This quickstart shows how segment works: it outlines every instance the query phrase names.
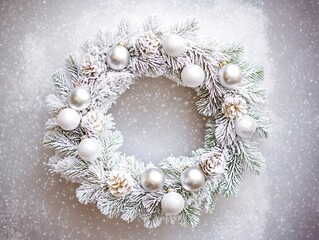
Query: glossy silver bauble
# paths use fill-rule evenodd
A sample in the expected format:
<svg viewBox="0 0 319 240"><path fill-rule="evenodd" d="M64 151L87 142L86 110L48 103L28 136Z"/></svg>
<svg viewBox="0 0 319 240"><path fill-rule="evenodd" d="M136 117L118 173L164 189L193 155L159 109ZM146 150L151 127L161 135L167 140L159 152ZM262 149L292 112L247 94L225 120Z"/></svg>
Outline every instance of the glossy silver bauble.
<svg viewBox="0 0 319 240"><path fill-rule="evenodd" d="M129 63L130 59L130 55L128 49L124 46L120 45L116 45L114 46L108 50L106 59L108 66L114 70L121 70L127 67Z"/></svg>
<svg viewBox="0 0 319 240"><path fill-rule="evenodd" d="M141 185L146 192L155 192L160 191L163 187L165 183L165 176L163 172L160 169L156 168L150 168L143 172L143 173L141 176Z"/></svg>
<svg viewBox="0 0 319 240"><path fill-rule="evenodd" d="M181 177L181 183L183 188L188 191L196 191L200 189L205 183L205 176L201 169L197 167L190 167L188 168L182 172Z"/></svg>
<svg viewBox="0 0 319 240"><path fill-rule="evenodd" d="M223 66L219 71L219 80L222 85L227 88L233 88L237 86L241 82L242 78L242 74L240 68L236 65L231 63Z"/></svg>
<svg viewBox="0 0 319 240"><path fill-rule="evenodd" d="M74 87L70 92L68 96L68 100L70 107L76 110L80 111L85 109L89 106L91 102L91 98L90 93L88 89L84 87Z"/></svg>

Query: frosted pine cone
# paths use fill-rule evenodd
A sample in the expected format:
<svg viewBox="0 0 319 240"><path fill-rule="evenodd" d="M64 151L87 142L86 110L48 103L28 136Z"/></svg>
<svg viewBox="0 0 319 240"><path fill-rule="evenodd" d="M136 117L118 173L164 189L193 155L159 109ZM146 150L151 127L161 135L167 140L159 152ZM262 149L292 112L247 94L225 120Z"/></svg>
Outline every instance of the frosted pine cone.
<svg viewBox="0 0 319 240"><path fill-rule="evenodd" d="M136 48L139 53L144 57L146 58L150 58L157 54L158 53L158 49L160 45L160 42L158 38L153 32L149 31L147 32L145 32L137 38L136 43Z"/></svg>
<svg viewBox="0 0 319 240"><path fill-rule="evenodd" d="M98 55L92 56L94 55L87 55L84 59L82 63L81 70L83 75L90 79L99 77L99 76L103 70L101 61L99 61L99 59Z"/></svg>
<svg viewBox="0 0 319 240"><path fill-rule="evenodd" d="M104 127L105 123L105 118L103 114L99 112L93 111L89 111L86 115L82 117L81 125L88 133L95 134L101 133Z"/></svg>
<svg viewBox="0 0 319 240"><path fill-rule="evenodd" d="M110 193L116 197L121 197L126 195L131 192L133 184L133 181L130 175L127 173L123 171L117 170L115 170L111 172L108 177L107 182L109 189Z"/></svg>
<svg viewBox="0 0 319 240"><path fill-rule="evenodd" d="M214 151L212 152L203 154L200 158L200 165L202 169L203 172L209 176L215 176L220 174L224 172L225 165L225 161L223 156L221 152Z"/></svg>
<svg viewBox="0 0 319 240"><path fill-rule="evenodd" d="M246 102L243 98L238 95L234 96L227 96L224 100L224 102L222 106L222 111L226 117L233 119L241 116L247 114L247 106Z"/></svg>

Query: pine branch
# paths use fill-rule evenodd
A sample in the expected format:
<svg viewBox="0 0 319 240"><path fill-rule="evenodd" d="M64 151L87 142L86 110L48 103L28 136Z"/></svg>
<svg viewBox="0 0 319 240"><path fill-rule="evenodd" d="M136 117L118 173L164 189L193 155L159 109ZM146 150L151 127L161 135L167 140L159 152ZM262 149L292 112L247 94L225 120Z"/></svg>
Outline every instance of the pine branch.
<svg viewBox="0 0 319 240"><path fill-rule="evenodd" d="M259 153L257 148L256 143L244 141L238 141L238 145L240 149L240 158L244 164L245 169L246 169L250 170L259 175L259 174L263 173L265 166L264 159L260 152Z"/></svg>
<svg viewBox="0 0 319 240"><path fill-rule="evenodd" d="M198 22L194 19L190 19L192 20L189 20L182 22L176 24L169 29L169 32L173 34L177 34L181 36L186 38L191 36L195 35L196 31L199 29L198 24Z"/></svg>
<svg viewBox="0 0 319 240"><path fill-rule="evenodd" d="M75 157L67 157L63 159L60 158L58 162L55 155L54 160L50 160L49 165L51 173L52 172L60 174L65 178L73 182L82 182L84 179L87 173L88 165L86 162Z"/></svg>
<svg viewBox="0 0 319 240"><path fill-rule="evenodd" d="M74 141L70 139L61 133L56 131L52 131L52 130L46 133L44 137L44 145L45 147L54 149L58 152L63 156L75 156L77 148L77 143Z"/></svg>
<svg viewBox="0 0 319 240"><path fill-rule="evenodd" d="M103 194L104 190L101 186L94 184L85 182L81 184L79 188L76 189L76 196L81 204L88 204L95 203L99 197Z"/></svg>
<svg viewBox="0 0 319 240"><path fill-rule="evenodd" d="M61 109L65 108L66 105L62 102L62 100L55 95L53 94L51 94L46 97L45 101L48 113L52 116L58 114L61 110Z"/></svg>
<svg viewBox="0 0 319 240"><path fill-rule="evenodd" d="M205 136L204 141L205 145L205 149L211 149L215 144L216 140L215 133L216 129L215 124L213 120L214 119L210 119L206 124Z"/></svg>
<svg viewBox="0 0 319 240"><path fill-rule="evenodd" d="M70 79L73 85L73 87L75 83L79 81L79 71L80 73L79 63L77 59L76 53L71 53L67 59L66 58L65 65L67 70L70 75Z"/></svg>
<svg viewBox="0 0 319 240"><path fill-rule="evenodd" d="M148 17L143 26L143 28L145 32L150 31L156 34L160 31L160 22L159 18L158 18L155 16L152 16Z"/></svg>
<svg viewBox="0 0 319 240"><path fill-rule="evenodd" d="M181 225L185 227L187 226L194 227L199 223L200 219L200 208L199 208L189 205L190 206L186 206L180 215L180 221Z"/></svg>
<svg viewBox="0 0 319 240"><path fill-rule="evenodd" d="M242 180L243 174L243 168L240 160L236 155L232 155L228 160L226 166L226 171L223 178L220 183L218 191L221 196L228 197L236 195L239 186Z"/></svg>
<svg viewBox="0 0 319 240"><path fill-rule="evenodd" d="M71 87L72 89L72 83L70 79L66 77L62 70L58 70L57 72L52 75L52 79L57 92L61 98L61 99L63 102L63 104L66 104L67 100L68 92L69 94Z"/></svg>

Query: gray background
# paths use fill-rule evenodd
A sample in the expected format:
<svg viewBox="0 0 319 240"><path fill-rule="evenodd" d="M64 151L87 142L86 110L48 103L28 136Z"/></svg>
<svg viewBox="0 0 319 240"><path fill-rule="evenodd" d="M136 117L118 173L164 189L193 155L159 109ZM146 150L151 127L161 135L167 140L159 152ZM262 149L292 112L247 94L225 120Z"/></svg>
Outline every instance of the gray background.
<svg viewBox="0 0 319 240"><path fill-rule="evenodd" d="M0 113L0 239L319 239L318 134L319 117L318 56L319 5L317 1L186 1L80 1L3 1L0 5L0 94L1 98ZM73 194L77 186L47 172L45 162L53 153L42 148L46 116L43 98L54 90L49 76L57 69L63 66L63 62L68 53L79 49L84 40L93 36L99 28L110 28L129 13L136 23L148 15L156 14L169 23L195 16L201 24L200 34L227 42L241 42L246 48L246 58L265 66L265 87L269 90L267 108L273 112L273 130L269 140L261 141L260 147L267 161L267 172L261 176L246 175L237 198L218 199L215 213L211 215L202 215L200 224L194 229L187 229L176 226L164 225L154 230L145 229L139 221L128 224L120 220L109 220L100 213L94 205L80 205ZM136 155L146 161L158 162L170 155L189 155L190 151L201 146L205 120L195 111L195 93L190 89L176 86L166 79L139 79L132 89L123 94L112 111L125 140L123 152Z"/></svg>

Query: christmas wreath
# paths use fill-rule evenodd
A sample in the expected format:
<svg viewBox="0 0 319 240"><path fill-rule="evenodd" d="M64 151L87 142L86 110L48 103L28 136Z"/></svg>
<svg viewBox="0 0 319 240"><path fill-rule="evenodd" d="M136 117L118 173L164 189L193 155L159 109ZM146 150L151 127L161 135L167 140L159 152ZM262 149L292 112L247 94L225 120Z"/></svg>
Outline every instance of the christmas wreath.
<svg viewBox="0 0 319 240"><path fill-rule="evenodd" d="M147 228L158 227L162 221L171 223L178 222L185 226L194 226L198 223L201 210L212 213L217 196L235 196L245 170L250 170L258 174L263 171L264 160L257 148L256 136L267 137L269 124L268 113L263 110L265 102L265 92L261 85L263 77L263 70L261 66L244 61L240 56L244 49L239 45L203 40L196 33L198 26L195 20L187 21L164 29L156 17L149 17L140 30L133 28L127 20L123 20L116 31L101 31L94 40L88 41L84 44L81 56L72 53L66 60L66 69L57 71L52 78L57 92L45 98L50 117L46 124L47 132L44 138L44 146L55 149L55 155L49 159L48 165L51 172L58 173L66 179L80 184L76 191L77 198L82 204L96 203L101 212L110 218L119 217L128 222L140 217ZM169 157L165 159L157 166L146 164L132 156L126 156L118 151L123 142L122 134L115 128L114 119L108 111L119 96L132 85L137 78L165 76L180 85L193 88L198 95L197 108L199 113L208 117L205 134L204 147L193 151L191 156Z"/></svg>

